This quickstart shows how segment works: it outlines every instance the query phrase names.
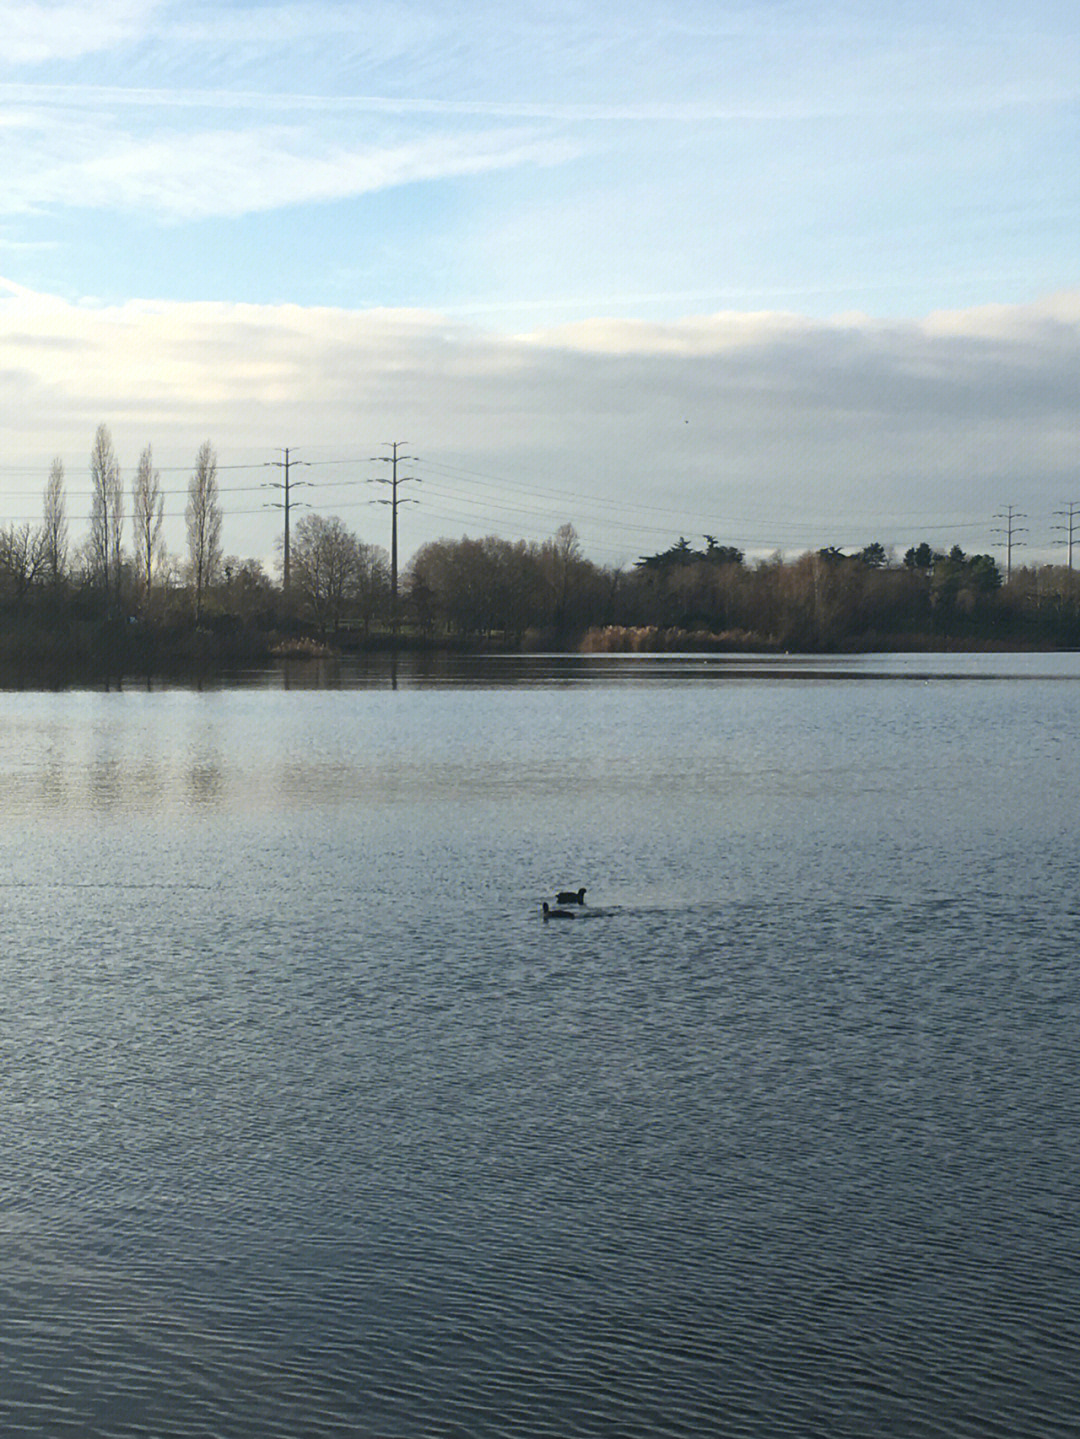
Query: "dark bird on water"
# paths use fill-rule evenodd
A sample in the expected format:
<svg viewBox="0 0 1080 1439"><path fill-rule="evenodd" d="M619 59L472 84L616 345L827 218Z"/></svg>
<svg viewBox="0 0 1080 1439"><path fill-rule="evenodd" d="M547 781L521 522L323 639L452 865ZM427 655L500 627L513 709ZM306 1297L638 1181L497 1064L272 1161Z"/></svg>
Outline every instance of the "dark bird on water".
<svg viewBox="0 0 1080 1439"><path fill-rule="evenodd" d="M575 918L573 911L562 908L551 908L546 901L543 904L543 917L545 921L552 919Z"/></svg>
<svg viewBox="0 0 1080 1439"><path fill-rule="evenodd" d="M585 887L582 887L576 891L562 891L558 892L556 897L557 903L561 905L568 904L584 905Z"/></svg>

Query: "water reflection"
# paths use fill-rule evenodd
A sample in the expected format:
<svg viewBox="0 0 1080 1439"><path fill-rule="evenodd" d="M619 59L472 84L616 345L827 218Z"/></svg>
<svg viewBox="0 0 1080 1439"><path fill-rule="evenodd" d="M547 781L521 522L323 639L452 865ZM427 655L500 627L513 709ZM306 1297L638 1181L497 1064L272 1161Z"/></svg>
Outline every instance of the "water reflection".
<svg viewBox="0 0 1080 1439"><path fill-rule="evenodd" d="M205 757L199 756L190 761L187 771L187 792L192 802L198 805L205 805L220 801L224 790L223 766L220 757Z"/></svg>
<svg viewBox="0 0 1080 1439"><path fill-rule="evenodd" d="M194 677L144 677L128 682L112 681L95 686L96 691L113 695L180 691L206 694L233 689L262 689L304 692L348 689L499 688L545 688L575 686L697 686L727 682L847 682L861 680L886 680L922 683L945 680L1074 679L1080 676L1075 652L1025 654L924 653L835 655L715 653L699 654L569 654L563 653L495 654L401 650L350 656L281 658L263 666Z"/></svg>
<svg viewBox="0 0 1080 1439"><path fill-rule="evenodd" d="M239 685L186 689L0 694L0 774L7 813L148 813L163 806L222 810L353 802L384 803L408 794L452 804L456 796L570 797L598 790L623 799L694 771L703 794L712 782L721 784L724 807L783 774L791 795L816 796L822 807L845 789L860 750L868 749L860 783L889 797L898 785L937 783L932 763L903 759L904 739L954 714L953 762L978 748L977 714L988 732L1011 722L1011 708L1024 703L1025 684L1053 682L1063 699L1080 678L1080 655L780 658L767 663L746 657L421 655L368 657L355 663L306 661L246 674ZM809 684L817 697L811 708L799 701L803 729L792 737L792 687ZM1044 726L1025 741L1063 753L1064 736ZM869 745L858 718L869 704L875 711L875 744ZM792 743L811 749L805 766L792 768ZM516 690L521 698L500 708L494 697ZM930 682L945 710L925 704ZM969 802L962 788L953 801L958 816ZM546 733L559 748L551 758L540 741ZM1030 786L1017 802L1027 807L1037 798ZM773 695L763 724L762 696ZM404 706L394 686L412 696Z"/></svg>
<svg viewBox="0 0 1080 1439"><path fill-rule="evenodd" d="M130 772L125 769L119 757L110 753L94 755L87 771L87 784L91 808L108 810L116 807L124 794L126 781L130 778Z"/></svg>
<svg viewBox="0 0 1080 1439"><path fill-rule="evenodd" d="M482 654L451 652L405 651L336 658L289 659L230 678L230 683L287 690L362 688L404 689L438 687L518 688L589 685L698 685L729 681L840 681L889 679L922 683L948 679L1076 678L1080 675L1075 654L887 654L875 655L645 654Z"/></svg>

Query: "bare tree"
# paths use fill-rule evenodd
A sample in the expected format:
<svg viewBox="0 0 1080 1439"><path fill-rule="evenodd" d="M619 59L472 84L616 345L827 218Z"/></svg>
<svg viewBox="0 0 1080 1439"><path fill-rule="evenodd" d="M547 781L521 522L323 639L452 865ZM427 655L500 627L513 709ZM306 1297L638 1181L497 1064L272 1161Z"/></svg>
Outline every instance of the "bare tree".
<svg viewBox="0 0 1080 1439"><path fill-rule="evenodd" d="M357 566L352 596L365 638L379 614L388 608L391 589L391 577L389 556L383 547L364 542L357 541Z"/></svg>
<svg viewBox="0 0 1080 1439"><path fill-rule="evenodd" d="M440 540L423 545L412 562L412 580L414 596L418 587L430 619L435 612L463 633L489 634L497 630L518 637L529 624L547 624L550 607L541 574L546 575L547 549L490 535L480 539Z"/></svg>
<svg viewBox="0 0 1080 1439"><path fill-rule="evenodd" d="M554 601L554 623L557 631L563 631L571 621L571 603L575 581L582 572L584 562L576 530L572 524L566 523L559 527L554 536L544 547L549 573L549 581Z"/></svg>
<svg viewBox="0 0 1080 1439"><path fill-rule="evenodd" d="M44 517L41 535L46 573L52 585L56 587L66 571L68 546L68 529L66 517L66 500L64 484L64 467L61 459L57 456L53 461L44 494Z"/></svg>
<svg viewBox="0 0 1080 1439"><path fill-rule="evenodd" d="M136 580L143 595L149 598L154 578L162 558L162 535L164 498L160 487L160 473L153 465L151 445L147 445L141 455L132 490Z"/></svg>
<svg viewBox="0 0 1080 1439"><path fill-rule="evenodd" d="M115 595L118 601L121 572L121 539L123 520L123 497L119 466L108 426L100 424L96 433L91 455L92 494L90 528L90 556L94 575L110 599Z"/></svg>
<svg viewBox="0 0 1080 1439"><path fill-rule="evenodd" d="M221 533L222 519L216 475L217 459L210 442L206 440L200 448L189 486L186 516L190 570L195 596L195 619L198 624L201 619L203 598L207 588L215 582L221 562Z"/></svg>
<svg viewBox="0 0 1080 1439"><path fill-rule="evenodd" d="M33 530L29 524L0 527L0 593L21 604L45 567L45 551L43 533L39 530Z"/></svg>
<svg viewBox="0 0 1080 1439"><path fill-rule="evenodd" d="M310 512L297 525L291 552L291 580L293 587L302 597L315 621L323 628L337 628L345 601L356 590L359 542L338 517L326 517Z"/></svg>

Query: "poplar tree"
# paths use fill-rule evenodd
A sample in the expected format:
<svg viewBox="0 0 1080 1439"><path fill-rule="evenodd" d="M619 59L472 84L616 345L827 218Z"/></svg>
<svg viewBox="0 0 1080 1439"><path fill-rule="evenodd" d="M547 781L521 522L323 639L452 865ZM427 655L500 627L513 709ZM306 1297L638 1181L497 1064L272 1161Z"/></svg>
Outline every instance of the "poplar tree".
<svg viewBox="0 0 1080 1439"><path fill-rule="evenodd" d="M207 440L199 449L194 470L189 485L186 518L190 569L195 601L195 620L197 625L201 620L203 597L208 587L216 580L221 560L221 545L220 540L222 517L218 495L216 454Z"/></svg>
<svg viewBox="0 0 1080 1439"><path fill-rule="evenodd" d="M143 595L149 597L154 577L160 563L164 500L160 484L160 472L153 467L152 447L148 444L141 455L132 490L136 578Z"/></svg>
<svg viewBox="0 0 1080 1439"><path fill-rule="evenodd" d="M46 572L53 587L58 585L66 570L68 543L68 529L66 517L66 499L64 483L64 467L61 459L57 456L53 461L44 493L42 539Z"/></svg>
<svg viewBox="0 0 1080 1439"><path fill-rule="evenodd" d="M123 495L119 466L108 426L100 424L96 433L91 455L91 475L92 491L90 529L90 556L94 574L101 584L109 601L119 601Z"/></svg>

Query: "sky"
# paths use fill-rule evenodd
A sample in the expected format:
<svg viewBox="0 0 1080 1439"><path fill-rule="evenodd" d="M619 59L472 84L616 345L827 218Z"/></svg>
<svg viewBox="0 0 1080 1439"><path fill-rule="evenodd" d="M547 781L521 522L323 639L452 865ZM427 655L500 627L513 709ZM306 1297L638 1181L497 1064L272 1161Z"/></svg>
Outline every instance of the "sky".
<svg viewBox="0 0 1080 1439"><path fill-rule="evenodd" d="M185 488L200 444L208 438L218 453L226 551L266 559L274 554L286 447L294 502L343 519L367 541L387 543L385 446L402 440L402 553L436 537L489 534L540 541L570 521L592 559L617 565L704 533L756 555L881 542L898 553L918 541L1002 554L1010 505L1020 560L1063 560L1066 513L1080 504L1080 17L1073 0L894 0L894 4L714 0L453 0L272 4L0 0L0 526L37 520L52 458L64 462L73 539L85 533L93 432L106 422L128 480L149 443L167 495L166 540L182 554Z"/></svg>

